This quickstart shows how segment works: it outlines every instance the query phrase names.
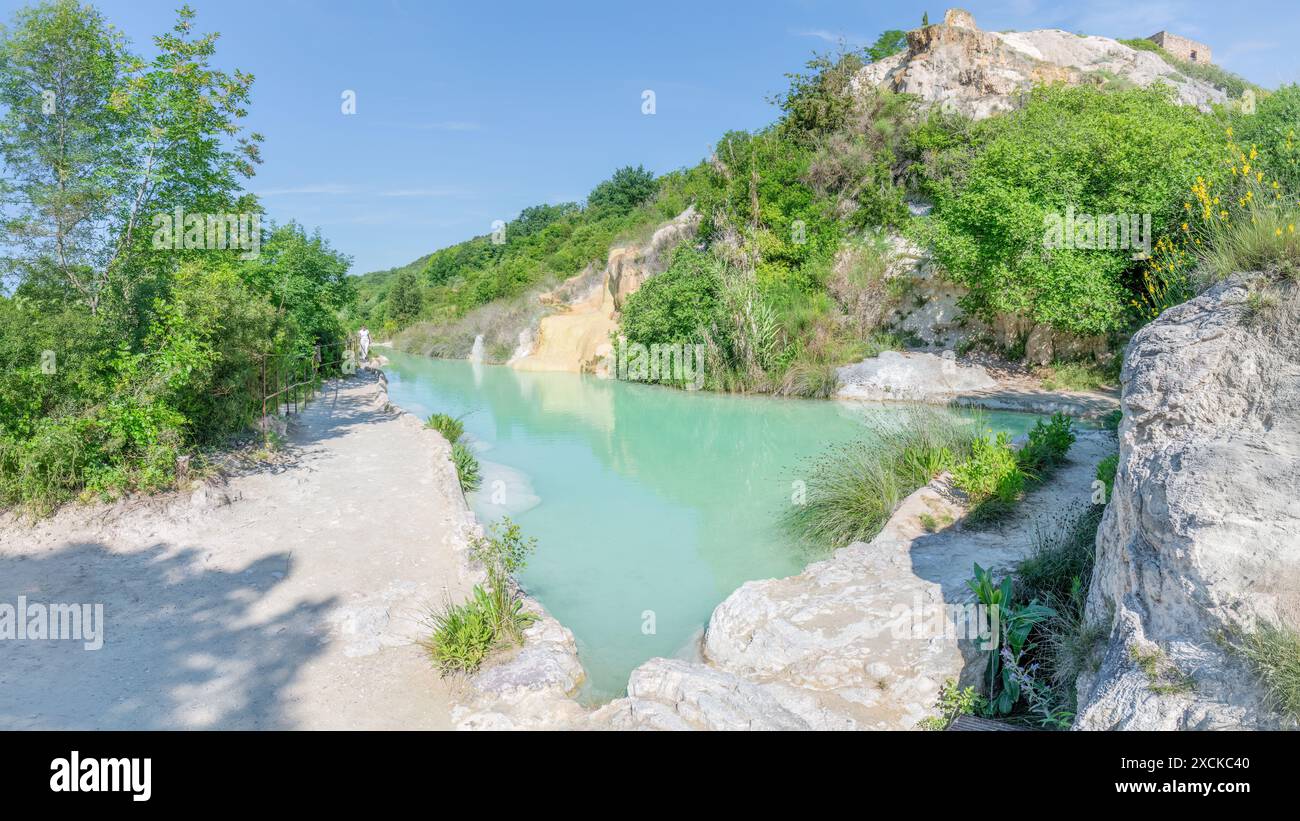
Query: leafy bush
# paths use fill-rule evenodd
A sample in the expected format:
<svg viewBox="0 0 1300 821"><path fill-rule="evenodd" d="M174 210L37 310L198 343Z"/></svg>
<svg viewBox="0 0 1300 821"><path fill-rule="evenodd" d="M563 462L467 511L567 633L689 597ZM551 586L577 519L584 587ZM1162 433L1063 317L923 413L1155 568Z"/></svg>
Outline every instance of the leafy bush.
<svg viewBox="0 0 1300 821"><path fill-rule="evenodd" d="M698 251L688 246L682 246L675 253L667 271L648 281L627 299L623 311L620 329L629 342L646 345L679 343L692 344L702 342L705 332L716 324L718 319L722 285L720 272L723 264L707 253Z"/></svg>
<svg viewBox="0 0 1300 821"><path fill-rule="evenodd" d="M477 490L482 483L479 463L470 448L462 442L457 441L452 444L451 457L458 479L461 490L466 493Z"/></svg>
<svg viewBox="0 0 1300 821"><path fill-rule="evenodd" d="M931 480L944 467L969 453L975 425L953 413L927 408L915 408L899 419L868 418L870 437L849 447L836 447L810 466L806 500L786 514L786 526L801 539L813 545L836 547L873 538L905 497Z"/></svg>
<svg viewBox="0 0 1300 821"><path fill-rule="evenodd" d="M629 166L617 170L610 179L598 184L588 196L588 207L599 213L610 213L621 216L630 212L651 198L658 191L658 184L653 174L640 166L633 167Z"/></svg>
<svg viewBox="0 0 1300 821"><path fill-rule="evenodd" d="M1118 454L1113 454L1108 456L1098 463L1095 474L1096 479L1104 484L1105 499L1108 500L1112 497L1115 479L1117 474L1118 464Z"/></svg>
<svg viewBox="0 0 1300 821"><path fill-rule="evenodd" d="M1143 275L1142 308L1148 319L1171 301L1163 292L1170 289L1179 296L1190 295L1195 289L1236 273L1260 271L1277 276L1300 277L1300 235L1295 234L1300 212L1295 203L1296 191L1287 189L1277 177L1269 177L1263 166L1278 166L1254 145L1246 146L1235 139L1233 127L1228 128L1222 164L1231 174L1221 181L1211 176L1199 176L1187 190L1180 224L1156 242L1155 252Z"/></svg>
<svg viewBox="0 0 1300 821"><path fill-rule="evenodd" d="M488 527L487 535L475 538L470 545L470 556L482 564L487 574L488 588L493 604L493 612L497 618L496 628L498 636L521 642L523 630L535 620L535 616L522 610L522 600L516 594L513 576L525 566L529 555L536 550L536 538L523 538L521 530L508 516Z"/></svg>
<svg viewBox="0 0 1300 821"><path fill-rule="evenodd" d="M1076 439L1073 429L1073 421L1063 413L1055 413L1047 420L1038 420L1028 434L1028 441L1017 454L1017 459L1022 469L1030 475L1043 478L1065 460L1066 455Z"/></svg>
<svg viewBox="0 0 1300 821"><path fill-rule="evenodd" d="M1110 215L1151 214L1154 232L1177 222L1184 192L1216 156L1211 121L1193 109L1173 102L1169 88L1136 89L1106 93L1090 87L1050 87L1035 89L1024 109L977 123L971 148L959 146L929 160L944 168L949 181L929 185L937 207L923 232L932 242L937 259L956 280L970 289L967 306L987 319L999 314L1022 314L1063 331L1084 335L1105 333L1125 326L1131 301L1125 277L1134 266L1132 249L1047 248L1048 216L1065 216L1068 207L1079 214Z"/></svg>
<svg viewBox="0 0 1300 821"><path fill-rule="evenodd" d="M1254 148L1258 153L1254 163L1267 180L1279 180L1281 189L1293 195L1300 195L1300 149L1296 142L1296 130L1300 123L1300 84L1286 84L1266 95L1258 95L1255 113L1237 112L1232 118L1232 128L1235 142L1247 150Z"/></svg>
<svg viewBox="0 0 1300 821"><path fill-rule="evenodd" d="M853 114L853 99L850 91L852 78L866 65L864 54L850 51L836 54L817 54L806 64L807 72L786 74L791 84L785 93L771 100L780 107L784 115L781 126L785 135L798 140L809 140L843 128Z"/></svg>
<svg viewBox="0 0 1300 821"><path fill-rule="evenodd" d="M1026 477L1011 445L1009 436L1001 431L992 438L985 435L975 437L970 443L969 456L952 470L954 485L968 495L973 506L992 499L1007 503L1015 501L1024 488Z"/></svg>

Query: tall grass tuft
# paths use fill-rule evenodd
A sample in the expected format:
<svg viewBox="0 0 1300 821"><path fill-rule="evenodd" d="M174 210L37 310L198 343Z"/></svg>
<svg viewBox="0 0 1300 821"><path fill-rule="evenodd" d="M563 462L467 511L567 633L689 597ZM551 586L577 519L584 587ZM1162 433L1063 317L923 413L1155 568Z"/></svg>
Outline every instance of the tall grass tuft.
<svg viewBox="0 0 1300 821"><path fill-rule="evenodd" d="M899 418L868 418L869 437L847 447L837 447L814 462L808 474L806 500L786 514L786 524L795 535L810 545L836 547L875 537L902 499L967 456L976 433L976 422L941 409L915 408Z"/></svg>
<svg viewBox="0 0 1300 821"><path fill-rule="evenodd" d="M1300 632L1281 625L1261 623L1254 632L1244 635L1237 646L1238 652L1250 663L1267 692L1270 703L1294 724L1300 723Z"/></svg>
<svg viewBox="0 0 1300 821"><path fill-rule="evenodd" d="M1249 219L1239 218L1229 223L1211 223L1208 241L1203 241L1199 253L1201 276L1212 281L1225 278L1236 273L1260 271L1296 279L1300 276L1300 235L1296 231L1296 223L1300 221L1300 215L1293 209L1265 205L1247 208Z"/></svg>

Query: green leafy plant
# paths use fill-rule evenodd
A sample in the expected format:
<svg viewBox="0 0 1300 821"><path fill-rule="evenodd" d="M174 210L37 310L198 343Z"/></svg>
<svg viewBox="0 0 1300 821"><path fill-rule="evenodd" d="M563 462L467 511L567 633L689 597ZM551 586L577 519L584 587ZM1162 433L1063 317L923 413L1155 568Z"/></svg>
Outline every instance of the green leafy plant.
<svg viewBox="0 0 1300 821"><path fill-rule="evenodd" d="M966 493L974 506L991 498L1007 503L1015 501L1023 490L1027 478L1018 461L1007 434L999 431L992 439L986 435L975 438L970 445L969 456L952 470L954 486Z"/></svg>
<svg viewBox="0 0 1300 821"><path fill-rule="evenodd" d="M499 635L515 640L520 640L524 629L535 620L534 615L522 611L522 602L516 593L513 576L526 566L528 557L536 550L536 539L523 537L520 527L508 517L492 524L485 535L471 540L470 556L482 564L487 575L489 591L494 603L493 611L498 619L497 626Z"/></svg>
<svg viewBox="0 0 1300 821"><path fill-rule="evenodd" d="M459 441L452 444L451 457L462 491L468 493L476 490L480 487L482 479L478 461L468 446Z"/></svg>
<svg viewBox="0 0 1300 821"><path fill-rule="evenodd" d="M422 644L430 659L444 676L456 673L471 673L478 669L497 643L499 617L495 610L495 601L481 586L475 586L468 601L460 605L447 603L431 617L432 634Z"/></svg>
<svg viewBox="0 0 1300 821"><path fill-rule="evenodd" d="M1000 629L999 641L987 652L986 681L988 704L987 711L992 715L1008 715L1023 695L1030 696L1037 710L1043 702L1035 689L1037 685L1027 673L1022 661L1036 646L1030 637L1034 627L1056 615L1053 609L1035 602L1016 606L1013 599L1014 583L1012 577L1006 577L999 583L995 582L990 571L975 563L974 577L966 583L976 597L976 601L991 613L996 613Z"/></svg>
<svg viewBox="0 0 1300 821"><path fill-rule="evenodd" d="M469 555L483 566L487 578L486 585L475 586L469 599L461 604L447 603L430 617L431 635L421 643L430 659L443 675L474 672L495 649L505 644L522 642L524 632L537 618L525 609L513 576L526 566L528 556L536 549L536 539L524 538L518 525L507 517L489 527L487 533L472 540Z"/></svg>
<svg viewBox="0 0 1300 821"><path fill-rule="evenodd" d="M973 686L959 688L955 680L947 679L941 687L938 699L935 707L940 715L924 718L917 724L921 730L937 731L946 730L959 715L972 715L984 711L987 705L986 701Z"/></svg>
<svg viewBox="0 0 1300 821"><path fill-rule="evenodd" d="M427 419L425 427L437 431L450 443L456 443L460 441L464 433L463 417L454 417L441 413L434 413Z"/></svg>
<svg viewBox="0 0 1300 821"><path fill-rule="evenodd" d="M1095 474L1096 479L1102 482L1104 486L1105 495L1105 499L1109 500L1113 493L1114 484L1117 473L1118 465L1118 454L1113 454L1108 456L1098 463Z"/></svg>
<svg viewBox="0 0 1300 821"><path fill-rule="evenodd" d="M1029 431L1026 444L1017 452L1017 459L1023 471L1039 478L1046 476L1063 462L1076 437L1073 431L1073 420L1064 414L1056 413L1047 420L1038 420L1033 428Z"/></svg>

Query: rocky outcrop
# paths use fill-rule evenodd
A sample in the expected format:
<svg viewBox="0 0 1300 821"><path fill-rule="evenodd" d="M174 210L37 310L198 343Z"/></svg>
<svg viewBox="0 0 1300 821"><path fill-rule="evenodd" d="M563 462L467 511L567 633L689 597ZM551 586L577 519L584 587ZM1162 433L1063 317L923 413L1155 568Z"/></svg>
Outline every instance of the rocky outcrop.
<svg viewBox="0 0 1300 821"><path fill-rule="evenodd" d="M585 721L586 713L574 698L585 679L585 673L578 658L575 640L571 632L543 610L535 600L525 599L525 608L539 619L525 632L523 645L505 657L494 659L477 674L468 678L454 695L451 713L456 728L468 730L563 729Z"/></svg>
<svg viewBox="0 0 1300 821"><path fill-rule="evenodd" d="M1251 285L1238 277L1168 311L1133 337L1122 374L1123 422L1119 430L1120 458L1114 491L1099 532L1097 560L1087 612L1089 621L1108 627L1110 640L1099 670L1080 677L1078 729L1222 729L1274 727L1277 723L1249 669L1226 647L1235 633L1253 630L1260 622L1287 623L1300 609L1300 322L1294 285L1270 317L1246 306Z"/></svg>
<svg viewBox="0 0 1300 821"><path fill-rule="evenodd" d="M968 13L952 9L942 25L932 25L908 32L906 50L862 69L853 82L858 93L876 86L911 94L978 119L1018 107L1020 97L1035 85L1052 83L1081 84L1116 77L1144 87L1160 82L1172 87L1179 101L1208 110L1211 104L1226 102L1226 94L1205 82L1185 77L1157 54L1135 50L1112 39L1096 36L1081 36L1058 30L1001 33L980 31Z"/></svg>
<svg viewBox="0 0 1300 821"><path fill-rule="evenodd" d="M543 371L592 372L605 377L611 350L610 336L618 329L618 316L626 299L648 279L666 269L672 249L695 234L700 218L692 206L656 231L645 245L610 249L605 269L595 278L587 271L565 282L560 288L539 298L543 304L554 307L558 312L541 319L535 335L520 334L520 346L508 364L520 370Z"/></svg>

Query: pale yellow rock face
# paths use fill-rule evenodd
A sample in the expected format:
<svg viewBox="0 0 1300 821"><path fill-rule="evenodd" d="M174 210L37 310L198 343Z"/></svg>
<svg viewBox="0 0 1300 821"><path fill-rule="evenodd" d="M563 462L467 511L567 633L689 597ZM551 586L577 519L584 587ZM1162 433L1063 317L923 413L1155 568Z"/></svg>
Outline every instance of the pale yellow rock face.
<svg viewBox="0 0 1300 821"><path fill-rule="evenodd" d="M570 306L567 312L545 317L540 323L535 347L532 353L515 361L512 367L525 371L556 371L579 372L602 361L611 349L610 336L618 328L614 303L608 281L584 300Z"/></svg>
<svg viewBox="0 0 1300 821"><path fill-rule="evenodd" d="M547 294L541 298L544 304L560 306L562 312L543 318L539 325L532 350L509 363L516 369L526 371L588 372L608 377L612 351L611 335L617 330L619 313L629 296L637 291L646 280L666 267L668 255L675 246L692 236L700 220L693 208L689 209L659 228L644 246L617 247L610 250L600 287L574 301L565 303L564 297ZM566 287L579 281L583 273L565 283ZM561 293L566 289L562 285L556 292Z"/></svg>

